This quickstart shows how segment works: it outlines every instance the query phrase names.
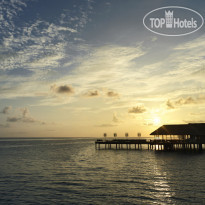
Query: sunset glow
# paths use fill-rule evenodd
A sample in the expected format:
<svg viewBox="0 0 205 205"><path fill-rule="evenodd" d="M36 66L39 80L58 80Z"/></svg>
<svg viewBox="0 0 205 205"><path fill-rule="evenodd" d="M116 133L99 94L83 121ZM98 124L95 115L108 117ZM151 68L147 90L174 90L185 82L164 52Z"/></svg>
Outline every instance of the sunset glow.
<svg viewBox="0 0 205 205"><path fill-rule="evenodd" d="M160 125L161 121L159 117L155 117L153 120L154 125Z"/></svg>
<svg viewBox="0 0 205 205"><path fill-rule="evenodd" d="M122 138L127 131L130 137L136 137L139 131L146 138L159 124L202 122L205 117L205 80L204 76L205 70L204 66L205 40L204 27L189 35L181 37L171 37L154 34L145 28L143 24L143 17L151 10L164 6L163 2L145 1L61 1L28 1L21 0L17 1L2 1L0 9L2 16L0 27L1 29L0 44L0 121L0 137L100 137L105 132L111 137L115 131ZM203 14L200 6L195 5L194 9ZM192 8L191 0L186 6Z"/></svg>

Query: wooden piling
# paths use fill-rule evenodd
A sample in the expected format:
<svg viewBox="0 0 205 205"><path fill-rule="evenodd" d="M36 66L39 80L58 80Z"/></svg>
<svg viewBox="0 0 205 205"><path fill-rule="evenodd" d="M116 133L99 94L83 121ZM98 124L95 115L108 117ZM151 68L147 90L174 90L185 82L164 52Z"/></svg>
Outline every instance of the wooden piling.
<svg viewBox="0 0 205 205"><path fill-rule="evenodd" d="M142 150L143 146L147 144L147 149L150 150L156 150L163 151L161 150L171 151L180 150L178 149L189 151L202 151L203 149L204 148L202 143L200 142L190 142L186 140L180 140L182 141L176 140L169 141L163 140L149 140L151 141L143 140L126 140L118 140L114 139L116 140L96 140L95 145L95 149L98 150L102 149L108 150L112 149L112 145L115 146L116 151L117 150L126 149L132 150L133 149L138 150ZM125 149L124 147L125 144Z"/></svg>

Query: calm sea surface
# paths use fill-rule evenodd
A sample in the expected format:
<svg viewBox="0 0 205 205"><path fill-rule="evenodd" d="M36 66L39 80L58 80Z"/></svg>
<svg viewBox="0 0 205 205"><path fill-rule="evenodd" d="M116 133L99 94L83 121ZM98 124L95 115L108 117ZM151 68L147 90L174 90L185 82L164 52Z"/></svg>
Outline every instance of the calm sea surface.
<svg viewBox="0 0 205 205"><path fill-rule="evenodd" d="M66 138L54 139L48 138L46 139L0 139L0 204L59 204L154 204L205 204L205 153L200 154L195 153L171 152L159 152L144 150L129 151L125 150L95 150L94 139L74 138Z"/></svg>

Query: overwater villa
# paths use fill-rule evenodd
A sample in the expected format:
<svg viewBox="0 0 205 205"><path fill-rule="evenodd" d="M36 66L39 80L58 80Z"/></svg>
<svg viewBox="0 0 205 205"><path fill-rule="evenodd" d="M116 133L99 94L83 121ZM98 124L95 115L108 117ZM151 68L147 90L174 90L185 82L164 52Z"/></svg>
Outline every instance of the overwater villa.
<svg viewBox="0 0 205 205"><path fill-rule="evenodd" d="M200 143L205 143L205 123L190 123L188 124L182 124L168 125L164 125L160 127L151 133L150 135L154 135L155 139L168 140L176 140L193 142Z"/></svg>
<svg viewBox="0 0 205 205"><path fill-rule="evenodd" d="M104 145L104 149L138 149L142 149L142 145L147 145L148 150L184 150L200 150L200 152L203 148L203 145L205 145L205 123L190 123L188 124L165 125L164 125L160 127L151 133L150 135L154 136L154 138L150 140L142 139L137 138L137 139L132 138L120 139L115 138L117 137L116 133L114 133L115 139L111 139L109 140L105 138L105 139L104 140L100 139L96 140L95 145L96 149L101 149L101 145ZM104 136L105 137L105 133Z"/></svg>

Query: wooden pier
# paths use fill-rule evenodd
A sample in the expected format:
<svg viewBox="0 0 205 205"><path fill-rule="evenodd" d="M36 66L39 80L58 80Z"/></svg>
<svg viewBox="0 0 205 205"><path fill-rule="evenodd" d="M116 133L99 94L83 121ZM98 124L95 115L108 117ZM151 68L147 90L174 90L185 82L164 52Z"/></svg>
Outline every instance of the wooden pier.
<svg viewBox="0 0 205 205"><path fill-rule="evenodd" d="M95 141L95 148L99 150L102 149L114 149L118 150L125 149L129 150L133 149L138 150L143 149L147 147L148 150L156 150L173 151L177 150L192 151L202 151L205 146L205 123L191 123L187 124L165 125L160 127L149 135L154 135L154 140L150 140L139 138L141 139L128 138L128 133L125 133L125 139L121 139L117 138L117 133L114 133L114 139L107 139L107 135L108 134L104 133L104 139L99 139ZM141 133L139 133L138 137L141 137Z"/></svg>
<svg viewBox="0 0 205 205"><path fill-rule="evenodd" d="M107 150L105 149L112 150L110 149L121 150L140 150L144 149L153 150L160 151L158 150L171 151L181 150L188 151L202 151L205 144L199 141L183 140L156 140L136 139L117 139L105 140L99 139L95 141L95 148L98 150L103 149Z"/></svg>

